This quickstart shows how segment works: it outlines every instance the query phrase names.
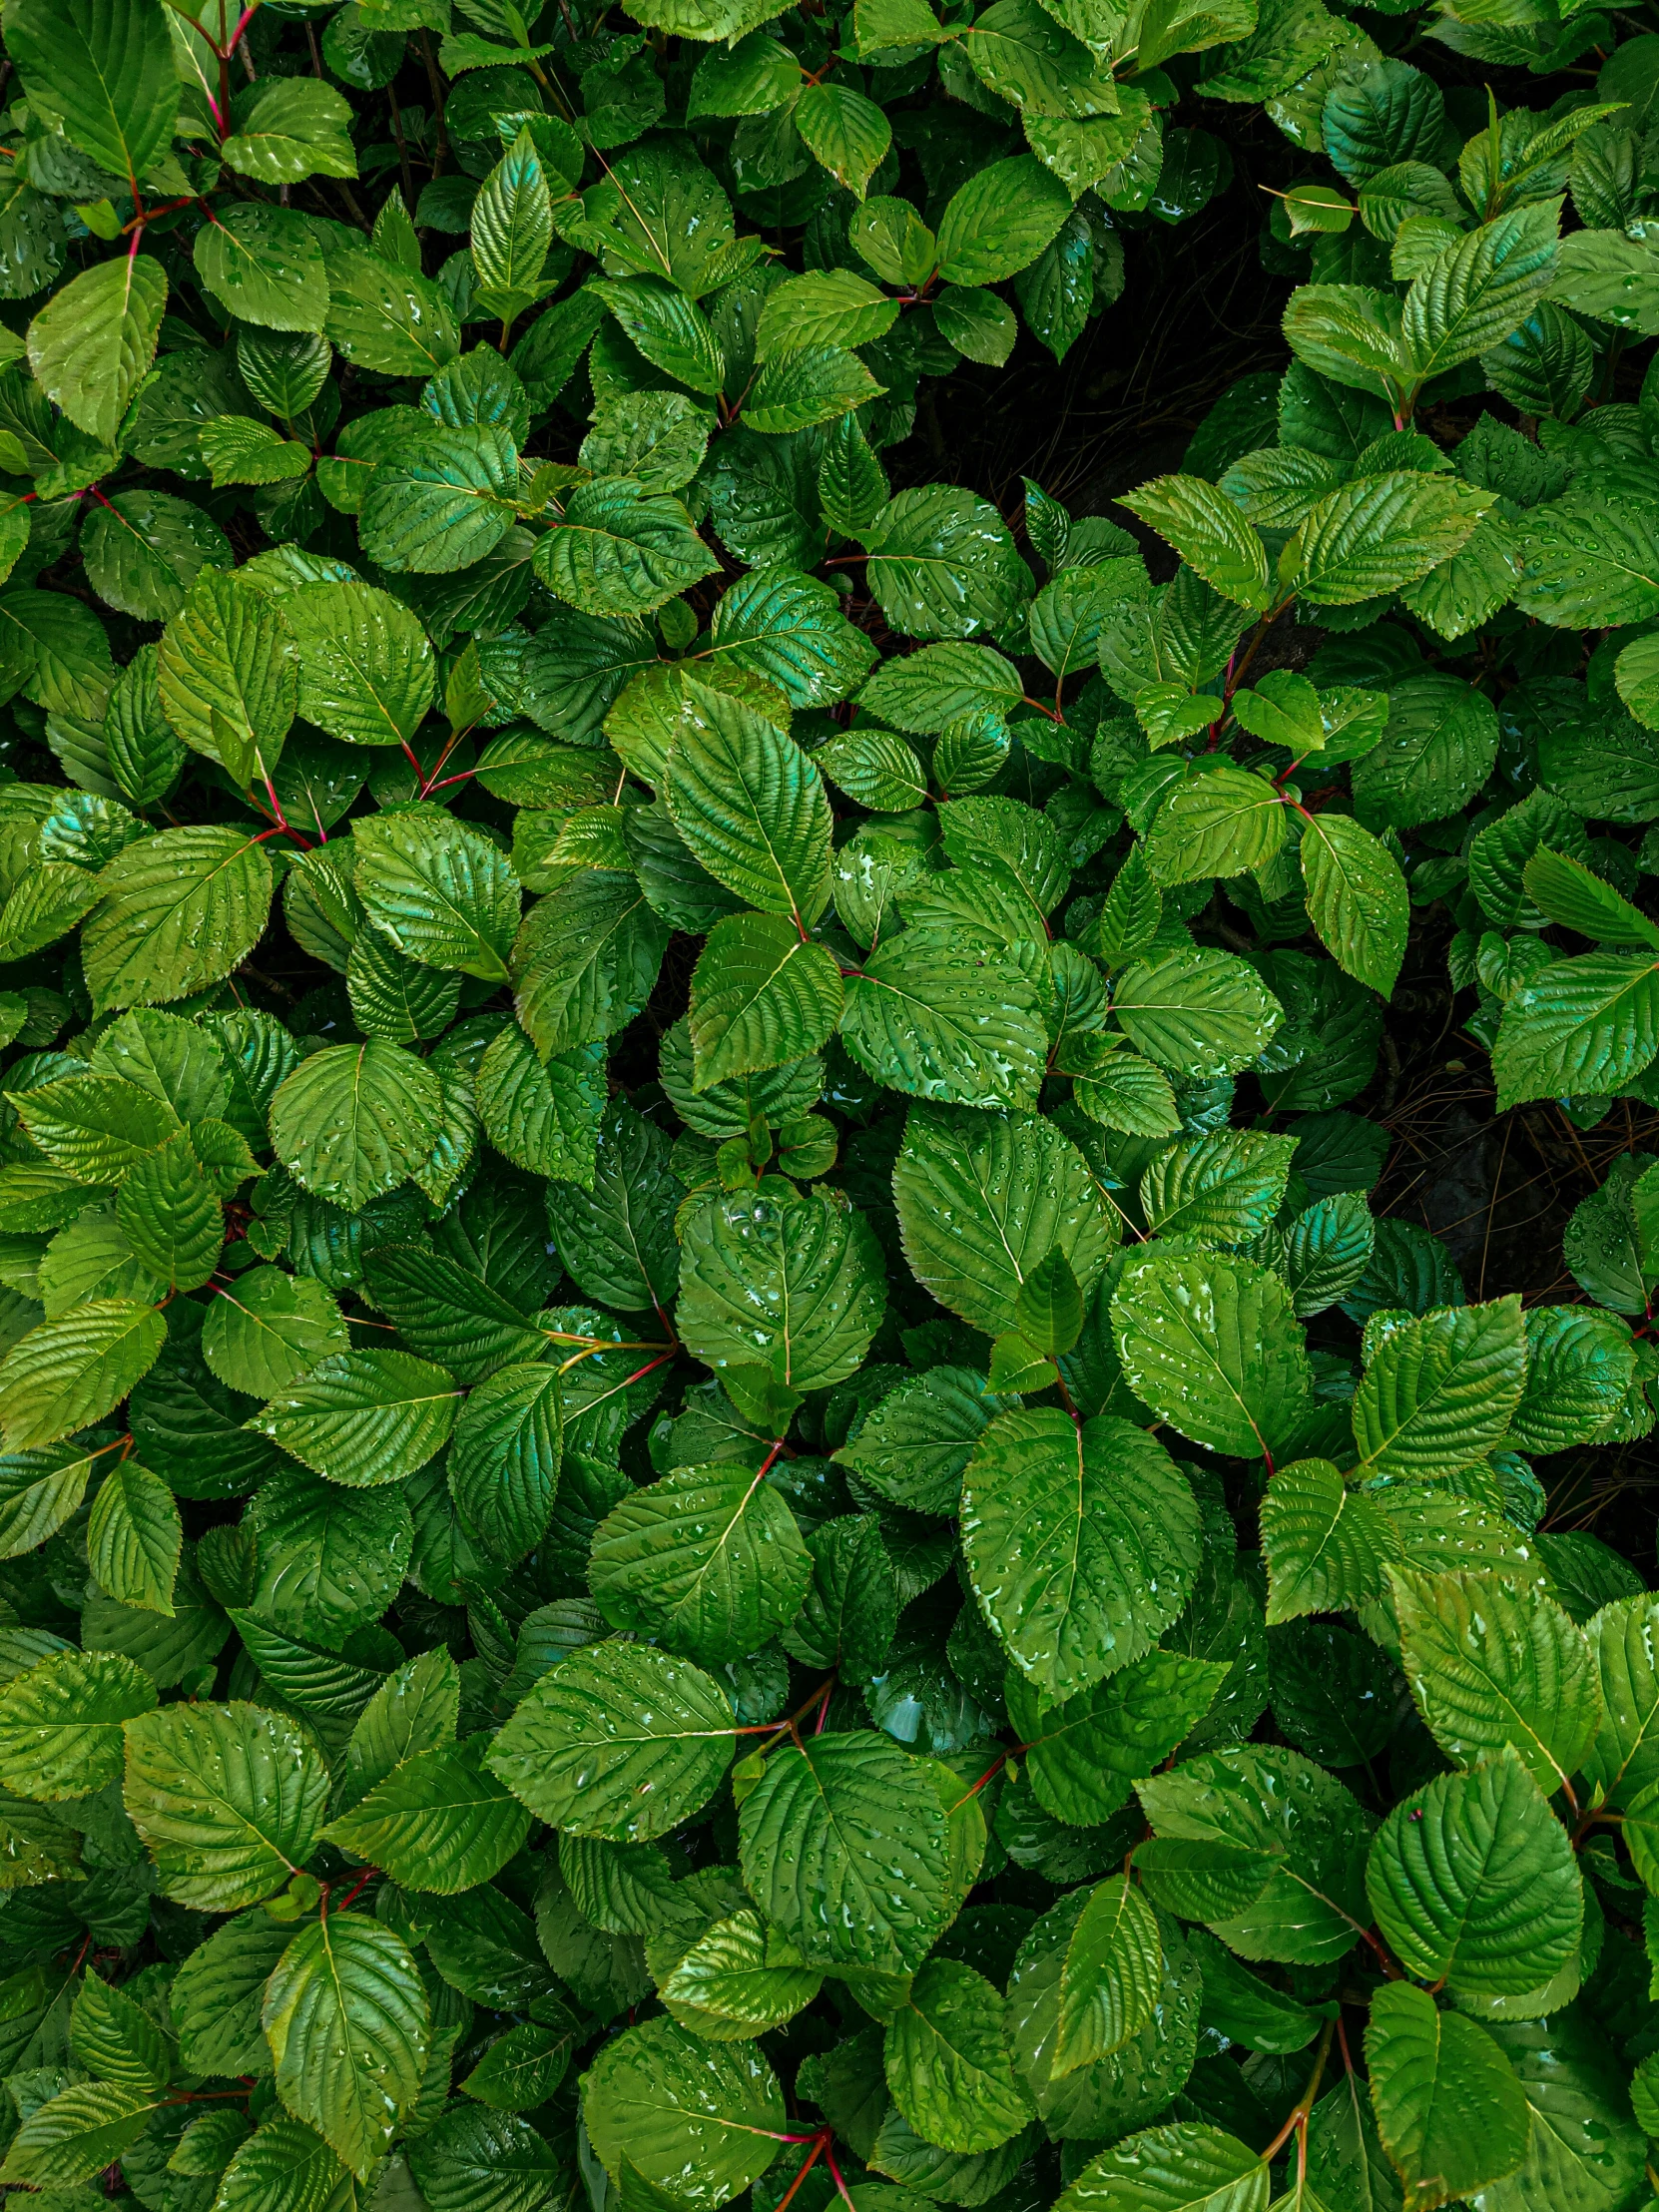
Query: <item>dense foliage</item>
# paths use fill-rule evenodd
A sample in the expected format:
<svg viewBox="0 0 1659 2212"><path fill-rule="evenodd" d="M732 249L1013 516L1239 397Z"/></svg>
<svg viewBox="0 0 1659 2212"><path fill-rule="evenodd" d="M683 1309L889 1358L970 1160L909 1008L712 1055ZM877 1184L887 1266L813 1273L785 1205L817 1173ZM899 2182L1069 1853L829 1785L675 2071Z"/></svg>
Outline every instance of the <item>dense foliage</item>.
<svg viewBox="0 0 1659 2212"><path fill-rule="evenodd" d="M49 2212L677 2212L994 2207L996 2212L1638 2212L1659 2190L1659 1594L1595 1535L1543 1531L1551 1457L1652 1432L1659 1164L1627 1150L1569 1228L1570 1305L1468 1293L1441 1242L1372 1208L1389 1137L1366 1110L1401 962L1443 962L1501 1110L1551 1100L1578 1130L1659 1099L1659 391L1630 342L1659 332L1659 36L1555 0L1337 15L1314 0L645 0L626 17L490 1L7 1L0 291L0 2182ZM1261 282L1286 280L1285 366L1232 385L1185 455L1105 517L1027 483L1019 523L911 456L950 444L944 379L1077 346L1158 233L1205 208L1276 133Z"/></svg>

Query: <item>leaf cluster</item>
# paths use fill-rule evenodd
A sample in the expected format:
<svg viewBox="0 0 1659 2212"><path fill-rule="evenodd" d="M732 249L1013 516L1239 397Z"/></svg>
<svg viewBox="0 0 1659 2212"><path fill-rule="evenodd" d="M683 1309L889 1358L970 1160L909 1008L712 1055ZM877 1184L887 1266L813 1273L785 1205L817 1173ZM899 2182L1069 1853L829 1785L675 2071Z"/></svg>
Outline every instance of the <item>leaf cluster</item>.
<svg viewBox="0 0 1659 2212"><path fill-rule="evenodd" d="M52 2212L480 2212L977 2208L1079 2212L1640 2212L1659 2135L1659 1598L1610 1544L1549 1527L1550 1460L1653 1433L1659 1162L1626 1153L1567 1231L1572 1303L1469 1294L1444 1244L1374 1206L1390 1140L1366 1108L1400 976L1442 956L1503 1110L1551 1100L1579 1127L1658 1102L1659 382L1624 350L1659 329L1649 132L1659 40L1549 0L1448 8L1376 36L1313 0L855 0L849 9L650 0L622 19L485 1L8 0L0 288L0 2184ZM1008 362L1022 331L1060 360L1126 283L1125 244L1229 189L1225 108L1261 110L1310 171L1275 200L1261 255L1290 290L1284 371L1244 379L1115 520L1028 485L1019 518L908 463L927 380ZM1520 86L1512 107L1398 57L1408 35ZM1528 86L1594 54L1598 73L1536 109Z"/></svg>

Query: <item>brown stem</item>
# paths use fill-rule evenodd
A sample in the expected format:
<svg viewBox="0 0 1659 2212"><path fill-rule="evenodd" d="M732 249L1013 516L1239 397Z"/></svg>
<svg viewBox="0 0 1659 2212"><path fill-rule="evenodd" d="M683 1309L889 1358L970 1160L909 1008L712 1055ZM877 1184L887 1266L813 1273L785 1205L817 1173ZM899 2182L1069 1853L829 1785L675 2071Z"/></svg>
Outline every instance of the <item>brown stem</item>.
<svg viewBox="0 0 1659 2212"><path fill-rule="evenodd" d="M448 150L448 144L442 120L446 97L445 87L433 52L429 33L423 30L417 33L415 42L423 60L431 96L435 135L431 175L435 178L441 173Z"/></svg>
<svg viewBox="0 0 1659 2212"><path fill-rule="evenodd" d="M1328 2018L1317 2046L1312 2072L1302 2095L1276 2136L1262 2154L1264 2164L1270 2163L1293 2133L1303 2134L1318 2093L1335 2028L1335 2022Z"/></svg>

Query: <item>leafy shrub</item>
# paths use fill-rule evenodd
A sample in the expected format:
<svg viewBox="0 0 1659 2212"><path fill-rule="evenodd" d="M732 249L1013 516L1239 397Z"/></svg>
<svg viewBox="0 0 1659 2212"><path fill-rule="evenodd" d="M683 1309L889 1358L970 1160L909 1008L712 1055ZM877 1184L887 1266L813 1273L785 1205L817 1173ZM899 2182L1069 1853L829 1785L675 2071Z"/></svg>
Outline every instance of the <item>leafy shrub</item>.
<svg viewBox="0 0 1659 2212"><path fill-rule="evenodd" d="M154 0L11 0L0 261L0 661L11 720L0 792L0 1967L7 2182L59 2212L130 2197L151 2212L526 2212L585 2193L595 2212L950 2205L1130 2212L1389 2207L1622 2212L1647 2200L1659 2100L1646 1894L1659 1895L1659 1599L1608 1544L1546 1529L1538 1460L1651 1433L1659 1163L1625 1153L1566 1235L1579 1303L1469 1297L1443 1244L1371 1208L1388 1138L1365 1107L1401 962L1445 960L1503 1107L1553 1099L1575 1125L1659 1104L1659 928L1641 904L1659 814L1659 388L1623 352L1659 326L1647 134L1659 41L1538 0L1372 24L1441 62L1445 87L1316 0L856 2L849 13L659 6L617 28L475 0L186 14ZM1287 371L1237 384L1119 523L1027 487L1022 520L903 465L926 379L1009 359L1020 325L1060 357L1133 275L1136 232L1195 213L1231 181L1228 104L1291 149L1261 251L1290 292ZM1601 70L1540 111L1474 96L1461 62L1546 77L1597 49Z"/></svg>

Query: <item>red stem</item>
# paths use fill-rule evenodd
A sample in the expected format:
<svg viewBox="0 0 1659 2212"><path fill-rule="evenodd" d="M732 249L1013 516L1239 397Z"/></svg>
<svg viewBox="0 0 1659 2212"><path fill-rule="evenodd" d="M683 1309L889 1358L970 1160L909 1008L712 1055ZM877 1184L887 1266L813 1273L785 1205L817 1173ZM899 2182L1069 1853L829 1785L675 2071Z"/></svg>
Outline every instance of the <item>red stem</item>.
<svg viewBox="0 0 1659 2212"><path fill-rule="evenodd" d="M825 2154L839 2195L852 2212L856 2212L854 2201L840 2170L830 2145L827 2142L825 2148Z"/></svg>
<svg viewBox="0 0 1659 2212"><path fill-rule="evenodd" d="M813 2139L813 2148L803 2163L795 2179L774 2212L788 2212L788 2207L802 2186L822 2152L828 2148L829 2137L827 2133L822 2131Z"/></svg>
<svg viewBox="0 0 1659 2212"><path fill-rule="evenodd" d="M372 1881L380 1877L381 1870L373 1867L367 1867L363 1871L335 1909L339 1912L347 1911L366 1886Z"/></svg>

